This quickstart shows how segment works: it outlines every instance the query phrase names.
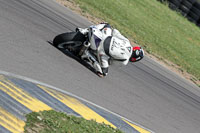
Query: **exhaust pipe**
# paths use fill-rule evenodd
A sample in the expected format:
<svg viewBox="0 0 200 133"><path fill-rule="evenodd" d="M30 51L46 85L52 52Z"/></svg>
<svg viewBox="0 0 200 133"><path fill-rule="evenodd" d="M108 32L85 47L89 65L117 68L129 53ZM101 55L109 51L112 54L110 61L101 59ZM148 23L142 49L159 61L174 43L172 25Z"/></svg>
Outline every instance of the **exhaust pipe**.
<svg viewBox="0 0 200 133"><path fill-rule="evenodd" d="M83 45L80 51L79 52L79 56L82 56L85 50L87 50L89 48L90 44L88 41L85 41L83 44Z"/></svg>

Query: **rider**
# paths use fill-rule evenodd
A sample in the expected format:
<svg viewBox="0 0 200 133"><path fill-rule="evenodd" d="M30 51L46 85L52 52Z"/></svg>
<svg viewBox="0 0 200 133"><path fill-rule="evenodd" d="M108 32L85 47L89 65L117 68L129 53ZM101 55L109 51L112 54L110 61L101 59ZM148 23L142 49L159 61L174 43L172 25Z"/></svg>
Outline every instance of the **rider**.
<svg viewBox="0 0 200 133"><path fill-rule="evenodd" d="M141 60L144 56L144 52L142 48L138 46L134 47L131 45L129 40L122 35L121 34L118 30L113 28L107 23L99 23L101 24L89 26L91 27L90 28L94 28L96 29L92 32L99 32L101 36L93 36L94 40L91 39L90 42L93 41L95 45L90 45L89 47L94 51L96 51L97 58L98 62L94 61L93 64L94 68L96 69L97 73L100 77L106 76L108 73L108 69L110 64L110 60L120 62L124 65L128 65L128 61L133 62L135 62ZM81 33L85 35L88 34L89 30L89 28L83 29L81 28L76 29L81 32ZM82 55L82 58L84 58L86 53Z"/></svg>

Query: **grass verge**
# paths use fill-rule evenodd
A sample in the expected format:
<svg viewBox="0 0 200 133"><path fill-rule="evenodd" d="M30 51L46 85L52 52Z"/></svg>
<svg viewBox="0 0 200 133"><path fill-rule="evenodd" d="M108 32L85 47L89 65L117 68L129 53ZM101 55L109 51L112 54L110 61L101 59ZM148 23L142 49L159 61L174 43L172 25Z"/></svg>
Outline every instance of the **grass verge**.
<svg viewBox="0 0 200 133"><path fill-rule="evenodd" d="M196 24L191 23L185 18L178 13L173 11L169 9L167 5L162 4L156 0L74 0L79 6L82 10L83 13L88 13L96 17L108 22L112 25L118 29L131 40L135 41L140 45L144 47L147 52L155 56L164 61L167 60L177 65L180 72L186 72L194 76L189 78L199 86L200 78L200 28L195 25Z"/></svg>
<svg viewBox="0 0 200 133"><path fill-rule="evenodd" d="M115 129L108 125L98 123L93 120L89 121L82 118L77 117L70 115L66 115L66 114L61 112L57 112L53 110L49 110L51 111L33 112L31 113L26 115L27 120L26 122L25 129L25 133L31 133L35 132L42 133L122 133L122 131Z"/></svg>

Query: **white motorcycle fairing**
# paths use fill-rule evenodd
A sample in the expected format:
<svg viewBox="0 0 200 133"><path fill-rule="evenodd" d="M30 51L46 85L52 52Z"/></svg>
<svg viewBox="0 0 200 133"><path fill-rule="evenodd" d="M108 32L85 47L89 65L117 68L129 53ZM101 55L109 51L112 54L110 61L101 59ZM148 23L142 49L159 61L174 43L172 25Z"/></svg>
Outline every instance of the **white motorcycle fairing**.
<svg viewBox="0 0 200 133"><path fill-rule="evenodd" d="M93 50L97 50L97 49L102 41L103 40L107 37L112 35L112 30L109 28L105 28L101 30L99 30L99 27L95 26L91 26L89 32L89 39L91 46L89 47Z"/></svg>

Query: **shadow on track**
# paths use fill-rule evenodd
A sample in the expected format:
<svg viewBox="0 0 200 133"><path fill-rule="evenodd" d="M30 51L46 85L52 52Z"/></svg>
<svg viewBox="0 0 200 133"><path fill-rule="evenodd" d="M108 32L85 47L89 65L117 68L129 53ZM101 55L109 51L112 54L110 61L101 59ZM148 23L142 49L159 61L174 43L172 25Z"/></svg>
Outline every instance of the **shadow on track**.
<svg viewBox="0 0 200 133"><path fill-rule="evenodd" d="M67 56L75 60L84 66L91 71L97 75L96 71L91 65L86 62L82 60L78 57L76 56L72 53L68 51L59 49L54 46L52 41L47 41L48 43L60 51Z"/></svg>

